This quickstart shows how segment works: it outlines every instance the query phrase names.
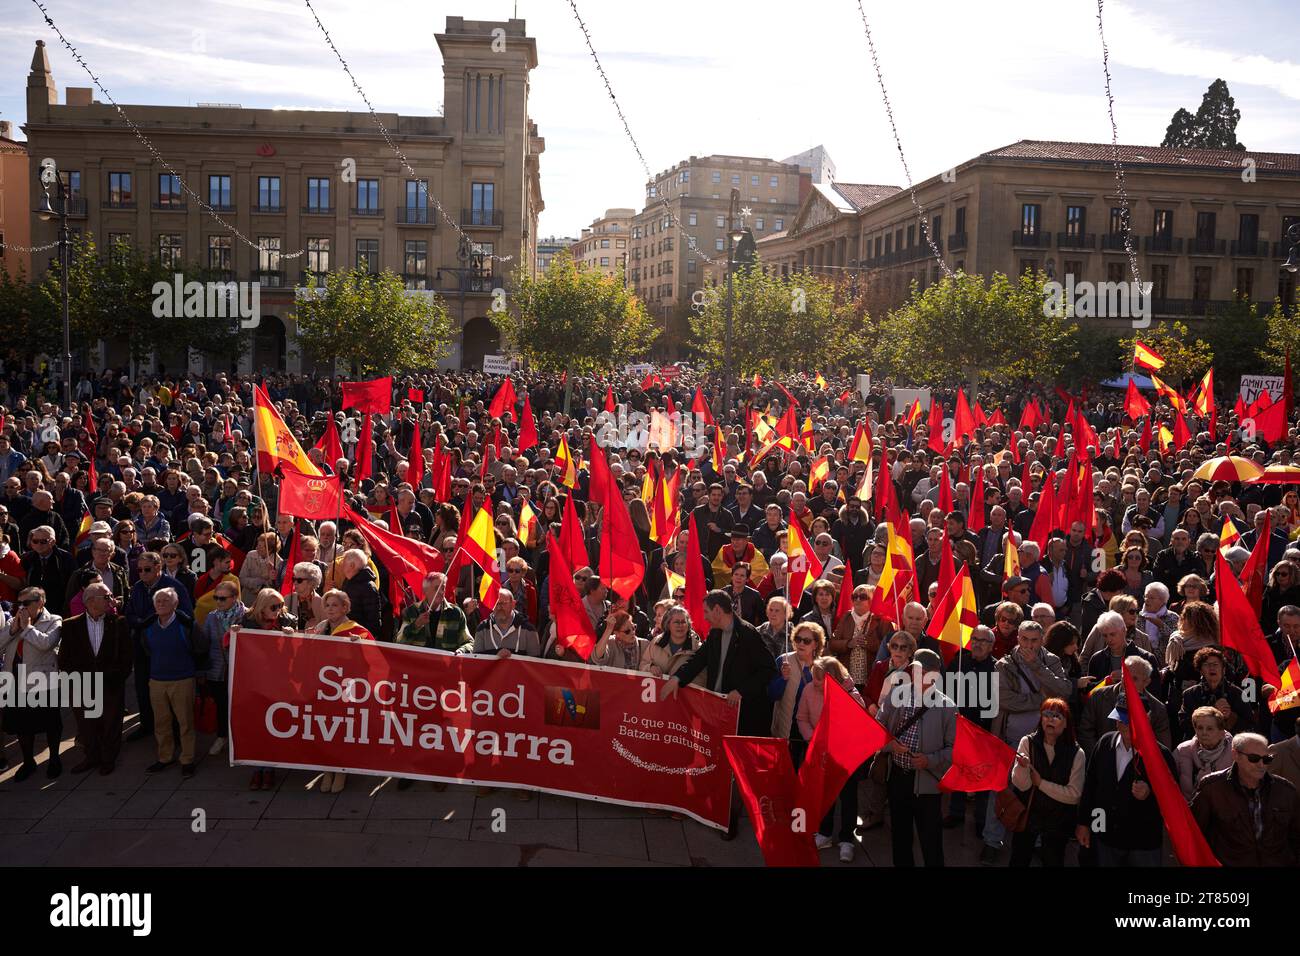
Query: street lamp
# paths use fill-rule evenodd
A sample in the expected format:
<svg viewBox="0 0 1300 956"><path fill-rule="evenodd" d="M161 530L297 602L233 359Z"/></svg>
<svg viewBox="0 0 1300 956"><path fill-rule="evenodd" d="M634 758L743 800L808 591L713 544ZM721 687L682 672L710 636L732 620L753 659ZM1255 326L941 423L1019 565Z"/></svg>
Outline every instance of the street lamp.
<svg viewBox="0 0 1300 956"><path fill-rule="evenodd" d="M63 364L65 405L69 415L73 415L72 394L72 362L70 338L69 285L70 235L68 221L68 190L53 160L45 158L40 165L43 188L41 203L35 213L42 222L59 221L58 242L64 348ZM51 203L49 188L52 184L56 188L57 207Z"/></svg>
<svg viewBox="0 0 1300 956"><path fill-rule="evenodd" d="M1288 260L1279 268L1293 274L1300 270L1300 223L1294 223L1287 230L1285 241L1291 244Z"/></svg>

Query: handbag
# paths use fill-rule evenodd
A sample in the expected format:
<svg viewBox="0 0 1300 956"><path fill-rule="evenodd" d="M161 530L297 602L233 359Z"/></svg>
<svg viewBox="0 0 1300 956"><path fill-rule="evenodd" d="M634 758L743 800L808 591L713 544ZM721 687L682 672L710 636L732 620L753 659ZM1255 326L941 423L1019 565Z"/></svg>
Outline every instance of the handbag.
<svg viewBox="0 0 1300 956"><path fill-rule="evenodd" d="M1026 829L1033 798L1039 787L1035 786L1031 788L1028 801L1023 801L1014 787L1009 787L997 793L995 800L995 815L1008 832L1017 833L1022 832Z"/></svg>
<svg viewBox="0 0 1300 956"><path fill-rule="evenodd" d="M887 746L876 753L872 758L868 771L868 778L878 784L885 784L888 778L892 755ZM921 706L903 723L893 735L896 738L901 737L924 713L925 707Z"/></svg>

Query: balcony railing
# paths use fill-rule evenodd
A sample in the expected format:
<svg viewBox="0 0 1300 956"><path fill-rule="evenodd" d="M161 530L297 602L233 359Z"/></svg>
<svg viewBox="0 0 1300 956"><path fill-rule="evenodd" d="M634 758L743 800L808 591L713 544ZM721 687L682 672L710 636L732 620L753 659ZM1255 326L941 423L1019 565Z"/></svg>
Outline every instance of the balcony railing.
<svg viewBox="0 0 1300 956"><path fill-rule="evenodd" d="M314 280L315 286L322 289L326 284L328 272L305 270L299 273L299 285L304 287L311 286Z"/></svg>
<svg viewBox="0 0 1300 956"><path fill-rule="evenodd" d="M475 209L462 209L462 226L487 227L501 227L503 223L503 210L497 209L487 209L475 208Z"/></svg>
<svg viewBox="0 0 1300 956"><path fill-rule="evenodd" d="M1192 237L1187 240L1187 250L1188 254L1211 255L1222 255L1226 253L1227 241L1206 237Z"/></svg>
<svg viewBox="0 0 1300 956"><path fill-rule="evenodd" d="M254 281L258 282L263 286L269 288L278 288L283 287L284 283L285 274L283 270L255 270L252 275Z"/></svg>
<svg viewBox="0 0 1300 956"><path fill-rule="evenodd" d="M1153 298L1152 303L1152 312L1157 315L1196 318L1200 318L1232 307L1235 303L1229 300Z"/></svg>
<svg viewBox="0 0 1300 956"><path fill-rule="evenodd" d="M1056 242L1058 249L1079 249L1090 250L1096 248L1096 235L1088 233L1057 232Z"/></svg>
<svg viewBox="0 0 1300 956"><path fill-rule="evenodd" d="M1145 252L1155 253L1181 254L1183 250L1183 238L1161 235L1145 236L1143 246Z"/></svg>
<svg viewBox="0 0 1300 956"><path fill-rule="evenodd" d="M335 206L307 205L301 208L302 215L335 215Z"/></svg>
<svg viewBox="0 0 1300 956"><path fill-rule="evenodd" d="M426 206L400 206L396 208L398 225L429 225L437 220L430 216L430 208Z"/></svg>
<svg viewBox="0 0 1300 956"><path fill-rule="evenodd" d="M284 214L285 208L282 204L270 205L263 205L259 204L254 206L253 212L261 214Z"/></svg>
<svg viewBox="0 0 1300 956"><path fill-rule="evenodd" d="M160 200L152 203L152 209L156 211L170 211L185 212L187 209L187 204L183 201L179 199L173 200Z"/></svg>
<svg viewBox="0 0 1300 956"><path fill-rule="evenodd" d="M1126 251L1125 238L1125 234L1121 232L1116 233L1106 233L1101 235L1101 249L1104 251L1117 251L1122 252ZM1134 235L1133 241L1135 252L1140 246L1140 239Z"/></svg>
<svg viewBox="0 0 1300 956"><path fill-rule="evenodd" d="M236 210L234 204L230 203L219 203L209 201L208 205L212 211L219 213L234 213Z"/></svg>
<svg viewBox="0 0 1300 956"><path fill-rule="evenodd" d="M965 249L967 245L967 234L964 232L950 234L948 238L948 247L950 251L960 251Z"/></svg>
<svg viewBox="0 0 1300 956"><path fill-rule="evenodd" d="M132 199L108 199L101 202L101 207L105 209L125 209L130 210L136 208L136 201Z"/></svg>
<svg viewBox="0 0 1300 956"><path fill-rule="evenodd" d="M1273 244L1273 258L1283 260L1288 258L1292 244L1286 241L1275 241Z"/></svg>
<svg viewBox="0 0 1300 956"><path fill-rule="evenodd" d="M1239 257L1267 257L1269 242L1256 239L1239 239L1231 241L1231 255Z"/></svg>
<svg viewBox="0 0 1300 956"><path fill-rule="evenodd" d="M67 209L67 215L71 218L85 218L87 214L87 202L85 198L80 196L70 197L66 199Z"/></svg>
<svg viewBox="0 0 1300 956"><path fill-rule="evenodd" d="M352 207L351 214L358 217L374 217L376 218L384 216L384 211L382 207Z"/></svg>
<svg viewBox="0 0 1300 956"><path fill-rule="evenodd" d="M489 275L461 275L460 289L467 293L491 293L495 286L494 276Z"/></svg>
<svg viewBox="0 0 1300 956"><path fill-rule="evenodd" d="M1045 232L1026 232L1022 230L1017 230L1012 233L1012 245L1032 247L1045 248L1050 247L1050 233Z"/></svg>

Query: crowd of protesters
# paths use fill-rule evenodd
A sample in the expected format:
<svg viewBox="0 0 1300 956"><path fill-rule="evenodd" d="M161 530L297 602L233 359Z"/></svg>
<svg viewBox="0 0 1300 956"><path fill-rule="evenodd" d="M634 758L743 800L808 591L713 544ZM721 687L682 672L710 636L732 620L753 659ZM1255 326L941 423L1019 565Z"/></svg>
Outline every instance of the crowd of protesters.
<svg viewBox="0 0 1300 956"><path fill-rule="evenodd" d="M1200 462L1232 450L1260 464L1292 465L1297 439L1243 442L1225 405L1215 435L1202 430L1183 448L1147 449L1115 393L1079 402L1100 446L1075 450L1061 400L1034 387L979 396L1013 425L983 425L933 452L924 419L909 422L879 382L866 397L796 377L764 385L745 383L727 406L715 382L682 370L666 382L515 373L515 386L534 412L539 443L519 454L519 406L493 418L487 409L502 380L476 373L431 373L395 378L392 412L374 416L371 475L355 481L359 413L342 410L339 382L291 375L266 380L267 394L316 465L345 479L355 511L433 546L451 563L463 514L490 501L505 562L497 605L478 607L475 567L463 566L453 582L433 568L418 593L394 607L387 569L347 521L298 521L277 509L279 475L258 473L252 439L253 382L232 376L156 378L140 384L110 372L77 380L72 411L30 379L0 379L0 654L6 670L103 672L107 704L96 718L77 711L75 773L115 771L127 714L137 714L130 736L157 748L148 772L194 774L202 754L221 756L227 739L227 649L232 628L285 629L412 644L458 653L579 660L550 615L546 531L558 531L570 495L589 557L572 575L598 641L588 663L665 677L664 695L688 683L726 694L740 709L740 734L788 738L797 766L819 717L829 677L890 730L890 747L855 774L815 837L849 863L863 831L890 823L895 865L913 866L914 830L925 865L943 865L943 830L972 826L984 863L1061 865L1072 841L1082 865L1159 865L1165 829L1132 735L1121 669L1126 663L1165 759L1213 850L1226 865L1292 864L1300 861L1300 749L1294 708L1270 709L1272 694L1222 640L1216 605L1216 556L1234 528L1241 539L1223 555L1239 574L1268 518L1266 584L1258 617L1280 671L1295 657L1300 625L1300 509L1297 486L1196 480ZM605 448L642 548L646 577L633 595L617 595L599 575L602 519L584 467L568 488L554 461L562 434L579 457L601 430L607 393L626 411L690 409L698 385L726 440L715 469L712 447L662 449L622 435ZM945 793L937 783L951 762L957 712L1018 750L1007 787L1022 813L1004 795ZM1028 539L1046 477L1064 469L1072 451L1087 452L1093 464L1093 526L1052 527L1046 549ZM909 519L916 580L891 621L870 609L890 554L874 486L884 468ZM981 622L955 658L928 632L946 552L974 580ZM46 742L45 777L61 775L59 707L6 707L2 729L18 741L18 782L38 772L37 737ZM899 702L900 684L932 685L953 669L997 685L997 714L940 695L940 708ZM647 469L667 478L681 471L680 531L659 544L641 494ZM812 433L753 462L760 441L746 431L747 409L778 417L792 400ZM690 516L700 536L709 633L700 633L683 603ZM788 599L792 523L798 522L823 570L793 607ZM439 501L430 474L435 446L452 457L450 495ZM849 455L860 422L875 431L870 464ZM1036 429L1014 427L1031 396L1052 412ZM332 416L344 456L327 461L317 445ZM407 455L417 428L424 461L414 488ZM826 456L830 471L811 488L811 462ZM274 770L254 773L251 789L276 787ZM323 774L320 790L341 792L345 774ZM982 470L983 501L971 502L971 481ZM1007 531L1020 573L1007 574ZM522 522L525 503L539 519L535 529Z"/></svg>

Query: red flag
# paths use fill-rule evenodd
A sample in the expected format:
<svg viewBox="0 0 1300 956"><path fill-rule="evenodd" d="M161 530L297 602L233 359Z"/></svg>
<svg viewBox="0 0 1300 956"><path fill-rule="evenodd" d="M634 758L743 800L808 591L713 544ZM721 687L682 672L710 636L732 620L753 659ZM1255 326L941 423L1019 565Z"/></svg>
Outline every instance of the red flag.
<svg viewBox="0 0 1300 956"><path fill-rule="evenodd" d="M1031 430L1036 427L1037 421L1037 413L1036 400L1032 400L1023 407L1017 428L1021 430Z"/></svg>
<svg viewBox="0 0 1300 956"><path fill-rule="evenodd" d="M286 466L282 470L283 477L280 488L279 512L311 520L334 520L342 513L343 503L341 480L338 476L319 477L305 475Z"/></svg>
<svg viewBox="0 0 1300 956"><path fill-rule="evenodd" d="M447 589L454 592L459 582L459 574L462 567L468 559L464 549L464 543L473 519L472 497L467 497L462 507L456 542L456 550L445 572L447 576Z"/></svg>
<svg viewBox="0 0 1300 956"><path fill-rule="evenodd" d="M951 543L945 528L941 540L941 551L940 566L937 581L936 601L941 600L951 588L952 583L956 576L956 572ZM929 597L926 595L920 595L923 599ZM924 603L928 603L928 599Z"/></svg>
<svg viewBox="0 0 1300 956"><path fill-rule="evenodd" d="M1149 454L1153 439L1152 422L1153 415L1149 414L1146 417L1143 431L1139 437L1138 445L1144 455Z"/></svg>
<svg viewBox="0 0 1300 956"><path fill-rule="evenodd" d="M677 410L674 402L671 393L664 393L665 407L665 412L670 417L676 414Z"/></svg>
<svg viewBox="0 0 1300 956"><path fill-rule="evenodd" d="M987 418L987 425L991 427L1007 427L1007 422L1001 409L996 409L992 415Z"/></svg>
<svg viewBox="0 0 1300 956"><path fill-rule="evenodd" d="M565 495L565 503L562 517L559 542L567 563L574 569L590 566L590 559L586 545L584 530L575 507L572 493Z"/></svg>
<svg viewBox="0 0 1300 956"><path fill-rule="evenodd" d="M954 441L957 447L961 448L973 435L975 428L975 419L963 389L958 389L957 394L954 418Z"/></svg>
<svg viewBox="0 0 1300 956"><path fill-rule="evenodd" d="M819 866L818 855L811 835L820 820L806 818L803 830L792 825L800 803L798 783L792 765L787 741L775 738L726 736L723 745L736 778L739 790L754 827L756 837L767 866Z"/></svg>
<svg viewBox="0 0 1300 956"><path fill-rule="evenodd" d="M853 575L850 567L846 565L841 569L843 573L841 579L839 593L834 618L836 625L852 610L852 595L854 590Z"/></svg>
<svg viewBox="0 0 1300 956"><path fill-rule="evenodd" d="M1262 527L1257 530L1257 538L1250 557L1243 568L1240 579L1246 596L1257 619L1262 615L1262 602L1266 584L1266 573L1271 534L1271 513L1269 509L1262 509L1264 520Z"/></svg>
<svg viewBox="0 0 1300 956"><path fill-rule="evenodd" d="M388 570L390 579L390 599L399 612L408 589L412 595L421 595L424 575L441 564L441 555L432 547L419 541L405 537L398 532L379 528L364 515L345 505L344 515L361 533L370 547L372 556ZM461 556L459 551L448 573L448 591L454 594Z"/></svg>
<svg viewBox="0 0 1300 956"><path fill-rule="evenodd" d="M517 451L521 454L527 450L539 444L538 440L535 421L528 394L525 393L523 409L518 437L518 446Z"/></svg>
<svg viewBox="0 0 1300 956"><path fill-rule="evenodd" d="M709 624L705 616L704 597L708 589L694 513L692 511L688 523L688 539L685 574L684 603L690 616L694 628L702 640L707 638L710 628Z"/></svg>
<svg viewBox="0 0 1300 956"><path fill-rule="evenodd" d="M1220 549L1216 554L1215 585L1222 643L1240 653L1249 671L1263 682L1276 688L1281 685L1281 676L1274 656L1262 632L1258 616L1253 610Z"/></svg>
<svg viewBox="0 0 1300 956"><path fill-rule="evenodd" d="M442 436L438 434L435 444L434 458L431 473L431 486L433 490L435 500L439 502L446 502L451 497L451 456L442 451Z"/></svg>
<svg viewBox="0 0 1300 956"><path fill-rule="evenodd" d="M422 405L424 402L424 390L413 388L408 388L407 395L409 401L416 405Z"/></svg>
<svg viewBox="0 0 1300 956"><path fill-rule="evenodd" d="M290 549L284 565L280 587L280 593L286 598L293 592L293 567L301 561L300 545L301 533L296 517L290 535ZM281 504L283 510L283 498Z"/></svg>
<svg viewBox="0 0 1300 956"><path fill-rule="evenodd" d="M652 371L645 376L640 387L643 392L647 392L652 387L658 383L657 375Z"/></svg>
<svg viewBox="0 0 1300 956"><path fill-rule="evenodd" d="M1182 413L1175 411L1174 416L1174 428L1173 432L1175 448L1180 450L1186 447L1192 441L1192 436Z"/></svg>
<svg viewBox="0 0 1300 956"><path fill-rule="evenodd" d="M327 424L323 434L313 447L321 451L323 460L331 472L335 470L338 460L344 457L343 451L334 416L331 414L326 417ZM227 429L230 427L227 419Z"/></svg>
<svg viewBox="0 0 1300 956"><path fill-rule="evenodd" d="M364 411L361 431L354 455L356 465L355 469L354 478L358 485L372 475L373 433L373 424L371 413Z"/></svg>
<svg viewBox="0 0 1300 956"><path fill-rule="evenodd" d="M619 485L614 481L603 451L593 435L590 440L591 495L593 500L600 500L603 511L601 534L600 575L603 581L618 594L630 600L643 581L645 574L644 560L637 535ZM601 487L602 497L597 499L597 486Z"/></svg>
<svg viewBox="0 0 1300 956"><path fill-rule="evenodd" d="M517 398L512 379L507 375L491 401L488 411L490 417L499 418L507 411L514 411Z"/></svg>
<svg viewBox="0 0 1300 956"><path fill-rule="evenodd" d="M804 760L798 773L799 804L807 810L807 821L820 821L835 802L841 790L861 764L887 744L889 735L882 725L868 714L831 675L827 674L823 683L824 704Z"/></svg>
<svg viewBox="0 0 1300 956"><path fill-rule="evenodd" d="M938 500L938 508L945 517L954 510L953 493L947 461L941 464L939 495Z"/></svg>
<svg viewBox="0 0 1300 956"><path fill-rule="evenodd" d="M1001 791L1008 786L1010 772L1014 763L1016 751L996 736L980 728L977 724L958 714L956 721L956 732L951 765L939 782L941 790L955 792Z"/></svg>
<svg viewBox="0 0 1300 956"><path fill-rule="evenodd" d="M366 413L387 414L391 411L392 378L390 376L364 382L342 382L342 408L352 408Z"/></svg>
<svg viewBox="0 0 1300 956"><path fill-rule="evenodd" d="M1049 536L1055 525L1056 512L1055 475L1051 470L1044 473L1044 480L1037 509L1027 538L1037 543L1042 553L1046 553L1047 543Z"/></svg>
<svg viewBox="0 0 1300 956"><path fill-rule="evenodd" d="M574 569L567 560L563 548L553 535L547 534L547 546L550 557L550 569L548 579L551 615L555 621L557 642L560 647L571 648L584 660L588 660L597 640L594 628L573 580Z"/></svg>
<svg viewBox="0 0 1300 956"><path fill-rule="evenodd" d="M224 422L223 443L229 446L233 441L233 436L231 428L230 415L226 413L223 417ZM87 420L90 420L89 408L87 411Z"/></svg>
<svg viewBox="0 0 1300 956"><path fill-rule="evenodd" d="M1255 424L1255 433L1258 438L1271 444L1285 439L1287 432L1286 402L1277 402L1268 406L1264 410L1255 412L1253 416L1248 415L1247 421L1253 420Z"/></svg>
<svg viewBox="0 0 1300 956"><path fill-rule="evenodd" d="M614 413L617 406L612 389L612 385L607 384L607 390L604 407L604 411L608 413Z"/></svg>
<svg viewBox="0 0 1300 956"><path fill-rule="evenodd" d="M984 503L984 477L983 466L972 468L973 473L970 485L970 502L968 520L968 530L972 533L977 533L985 527Z"/></svg>
<svg viewBox="0 0 1300 956"><path fill-rule="evenodd" d="M791 394L787 388L779 382L774 382L780 390L786 397L792 406L801 407L797 399Z"/></svg>
<svg viewBox="0 0 1300 956"><path fill-rule="evenodd" d="M978 400L976 400L973 407L974 422L977 427L986 427L990 424L989 420L981 406Z"/></svg>
<svg viewBox="0 0 1300 956"><path fill-rule="evenodd" d="M702 417L705 422L712 426L716 426L716 422L709 406L703 397L701 388L698 385L692 402L692 412Z"/></svg>
<svg viewBox="0 0 1300 956"><path fill-rule="evenodd" d="M408 469L406 477L406 481L410 483L413 489L418 493L423 478L424 466L423 451L421 445L421 430L419 421L417 416L417 420L413 424L413 430L408 457Z"/></svg>
<svg viewBox="0 0 1300 956"><path fill-rule="evenodd" d="M899 504L894 484L891 475L891 470L886 452L882 445L881 452L881 465L877 475L873 498L873 504L874 516L878 519L888 514L893 514L899 512Z"/></svg>
<svg viewBox="0 0 1300 956"><path fill-rule="evenodd" d="M1127 664L1122 664L1125 695L1133 745L1141 759L1147 781L1160 809L1170 841L1181 864L1185 866L1220 866L1219 861L1215 858L1191 812L1187 803L1165 760L1150 724L1149 718L1134 684Z"/></svg>
<svg viewBox="0 0 1300 956"><path fill-rule="evenodd" d="M927 447L937 453L943 453L945 446L943 435L943 409L941 403L932 398L928 421L928 438Z"/></svg>

